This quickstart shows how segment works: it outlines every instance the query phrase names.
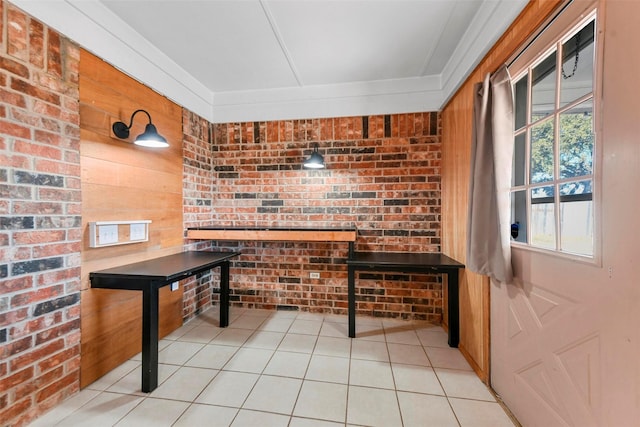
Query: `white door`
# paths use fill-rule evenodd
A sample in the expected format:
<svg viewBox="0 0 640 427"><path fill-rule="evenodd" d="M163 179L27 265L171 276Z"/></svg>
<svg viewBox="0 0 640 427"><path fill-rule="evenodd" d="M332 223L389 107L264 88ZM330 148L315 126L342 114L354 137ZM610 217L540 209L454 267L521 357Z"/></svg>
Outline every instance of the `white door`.
<svg viewBox="0 0 640 427"><path fill-rule="evenodd" d="M640 1L627 0L601 1L599 6L598 39L601 65L602 91L595 97L601 99L597 147L600 172L596 184L601 196L596 200L597 220L601 230L596 230L597 247L601 252L600 263L582 262L555 255L519 248L512 249L516 283L512 285L491 284L491 379L493 387L524 426L640 426L640 115Z"/></svg>

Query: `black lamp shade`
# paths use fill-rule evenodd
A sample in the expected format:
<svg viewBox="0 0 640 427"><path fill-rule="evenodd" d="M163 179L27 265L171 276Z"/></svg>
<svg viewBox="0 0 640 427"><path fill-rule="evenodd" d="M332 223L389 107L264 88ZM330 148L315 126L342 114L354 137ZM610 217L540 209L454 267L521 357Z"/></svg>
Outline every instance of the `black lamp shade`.
<svg viewBox="0 0 640 427"><path fill-rule="evenodd" d="M141 134L134 140L134 144L141 146L147 147L156 148L168 147L169 145L165 138L158 133L156 127L150 123L146 125L145 132Z"/></svg>
<svg viewBox="0 0 640 427"><path fill-rule="evenodd" d="M310 156L303 164L304 168L315 169L324 169L325 165L323 156L318 152L318 147L319 146L315 145L314 150Z"/></svg>
<svg viewBox="0 0 640 427"><path fill-rule="evenodd" d="M142 134L138 135L134 141L135 145L154 148L161 148L168 147L169 145L166 139L158 133L156 127L152 124L151 117L147 111L141 109L136 111L132 114L130 123L128 126L123 122L120 121L113 123L112 128L113 132L118 138L125 139L129 138L130 133L130 129L133 123L134 116L140 112L145 113L149 119L149 123L146 125L145 130Z"/></svg>

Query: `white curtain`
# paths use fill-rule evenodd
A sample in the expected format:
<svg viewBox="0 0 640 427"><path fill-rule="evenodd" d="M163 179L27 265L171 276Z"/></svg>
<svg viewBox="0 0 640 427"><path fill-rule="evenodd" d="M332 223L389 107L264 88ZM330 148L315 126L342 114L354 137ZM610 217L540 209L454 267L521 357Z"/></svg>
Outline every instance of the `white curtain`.
<svg viewBox="0 0 640 427"><path fill-rule="evenodd" d="M491 76L488 73L483 82L474 86L474 104L472 136L471 171L469 192L466 267L472 271L485 275L503 283L511 283L513 276L511 263L510 240L510 188L512 169L513 143L513 104L511 80L507 68L503 66Z"/></svg>

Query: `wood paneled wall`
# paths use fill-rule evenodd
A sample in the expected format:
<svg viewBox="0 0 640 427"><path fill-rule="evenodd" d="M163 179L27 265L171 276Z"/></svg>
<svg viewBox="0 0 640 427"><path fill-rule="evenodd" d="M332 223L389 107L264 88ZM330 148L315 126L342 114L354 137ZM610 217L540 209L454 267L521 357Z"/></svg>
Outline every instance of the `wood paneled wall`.
<svg viewBox="0 0 640 427"><path fill-rule="evenodd" d="M522 45L556 8L563 0L531 0L517 19L494 46L445 107L442 114L442 218L443 252L462 262L466 262L466 244L467 204L470 168L471 130L473 106L473 87L475 83L481 82L485 75L496 70ZM489 299L490 285L487 277L465 271L461 277L460 288L460 302L461 324L460 349L471 363L478 374L485 382L489 382Z"/></svg>
<svg viewBox="0 0 640 427"><path fill-rule="evenodd" d="M80 96L82 223L83 233L81 311L81 387L88 385L141 350L141 292L90 289L88 276L91 271L148 259L181 251L183 246L182 195L183 158L182 153L182 109L178 106L82 49L80 59ZM149 242L89 249L88 221L151 219ZM152 149L135 146L129 141L120 140L111 135L111 123L119 120L128 124L132 113L139 108L149 112L158 130L170 142L170 149ZM173 293L166 286L160 293L160 337L182 325L182 287ZM139 113L131 130L131 139L143 132L147 121L146 115Z"/></svg>

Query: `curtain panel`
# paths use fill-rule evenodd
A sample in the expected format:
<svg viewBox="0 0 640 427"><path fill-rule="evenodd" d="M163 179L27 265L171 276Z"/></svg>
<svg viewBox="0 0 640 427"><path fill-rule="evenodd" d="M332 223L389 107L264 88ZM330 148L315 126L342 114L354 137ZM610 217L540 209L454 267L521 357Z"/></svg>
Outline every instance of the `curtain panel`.
<svg viewBox="0 0 640 427"><path fill-rule="evenodd" d="M471 271L488 276L502 283L511 283L513 278L510 247L510 189L512 169L513 143L513 101L511 80L506 66L503 66L492 75L487 74L483 82L474 85L474 104L472 134L471 163L467 227L467 248L466 267Z"/></svg>

